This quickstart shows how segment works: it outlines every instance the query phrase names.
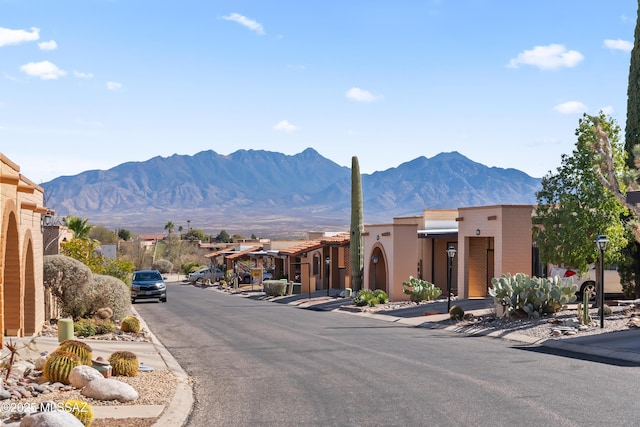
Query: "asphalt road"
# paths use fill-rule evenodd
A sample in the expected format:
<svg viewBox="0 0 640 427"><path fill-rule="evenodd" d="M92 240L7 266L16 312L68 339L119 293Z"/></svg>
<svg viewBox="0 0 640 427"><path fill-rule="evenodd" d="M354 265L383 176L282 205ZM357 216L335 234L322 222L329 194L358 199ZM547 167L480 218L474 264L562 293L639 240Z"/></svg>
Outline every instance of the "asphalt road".
<svg viewBox="0 0 640 427"><path fill-rule="evenodd" d="M215 426L547 426L637 425L638 403L636 392L640 368L614 361L566 353L485 337L471 337L449 332L403 326L346 313L305 310L282 304L223 294L194 286L170 283L167 303L137 303L136 308L157 336L194 380L195 405L187 425L196 427Z"/></svg>

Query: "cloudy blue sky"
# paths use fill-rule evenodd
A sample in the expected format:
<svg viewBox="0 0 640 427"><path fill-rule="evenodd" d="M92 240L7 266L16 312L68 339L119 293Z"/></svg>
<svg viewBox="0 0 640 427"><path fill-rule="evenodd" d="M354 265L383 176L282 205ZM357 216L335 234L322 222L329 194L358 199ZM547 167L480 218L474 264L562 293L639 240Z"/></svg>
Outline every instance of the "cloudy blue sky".
<svg viewBox="0 0 640 427"><path fill-rule="evenodd" d="M363 174L394 167L418 157L456 151L484 165L519 169L537 178L560 165L560 156L573 150L578 120L584 112L595 114L602 108L624 128L629 62L637 13L636 0L421 0L307 0L148 1L144 0L0 0L0 152L21 166L22 173L37 183L91 169L107 169L127 161L143 161L156 156L187 155L210 149L225 155L240 149L270 150L292 155L311 147L340 165L348 166L356 154Z"/></svg>

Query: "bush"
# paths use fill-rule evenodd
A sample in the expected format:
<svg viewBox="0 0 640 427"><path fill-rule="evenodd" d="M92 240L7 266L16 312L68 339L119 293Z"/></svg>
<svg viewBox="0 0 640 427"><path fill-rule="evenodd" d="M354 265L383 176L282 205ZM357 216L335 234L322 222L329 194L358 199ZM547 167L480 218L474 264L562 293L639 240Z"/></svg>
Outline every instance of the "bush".
<svg viewBox="0 0 640 427"><path fill-rule="evenodd" d="M368 289L361 289L356 295L353 300L354 305L359 306L369 306L373 307L379 304L388 302L388 295L384 291L380 290L372 291Z"/></svg>
<svg viewBox="0 0 640 427"><path fill-rule="evenodd" d="M76 310L82 311L82 305L77 305L77 301L81 301L92 279L92 274L90 269L79 261L64 255L49 255L44 257L43 268L43 281L46 288L48 288L57 301L59 305L62 315L76 318L81 316L81 313Z"/></svg>
<svg viewBox="0 0 640 427"><path fill-rule="evenodd" d="M120 280L111 276L99 275L94 275L94 278L89 287L85 298L87 310L86 314L90 315L96 312L101 308L106 307L110 307L113 311L113 319L120 320L129 314L131 310L131 297L130 288Z"/></svg>
<svg viewBox="0 0 640 427"><path fill-rule="evenodd" d="M403 293L409 295L412 302L430 301L435 299L443 293L440 289L430 282L410 276L409 282L403 282Z"/></svg>
<svg viewBox="0 0 640 427"><path fill-rule="evenodd" d="M74 329L75 335L81 337L85 337L92 336L96 335L97 331L94 319L88 319L84 318L74 322Z"/></svg>
<svg viewBox="0 0 640 427"><path fill-rule="evenodd" d="M160 273L165 274L170 273L173 269L173 263L172 263L168 260L162 259L160 259L153 263L152 267L153 269L157 269Z"/></svg>
<svg viewBox="0 0 640 427"><path fill-rule="evenodd" d="M199 270L197 269L201 268L199 263L197 262L187 262L181 266L182 272L186 275L193 272Z"/></svg>
<svg viewBox="0 0 640 427"><path fill-rule="evenodd" d="M286 295L287 283L277 280L263 280L263 288L265 293L270 296L282 296Z"/></svg>
<svg viewBox="0 0 640 427"><path fill-rule="evenodd" d="M505 273L499 278L492 278L492 287L488 293L494 298L494 302L504 307L506 315L526 316L536 318L543 314L554 313L560 310L563 306L576 300L577 284L562 281L561 277L545 278L530 277L522 273L518 273L514 276Z"/></svg>

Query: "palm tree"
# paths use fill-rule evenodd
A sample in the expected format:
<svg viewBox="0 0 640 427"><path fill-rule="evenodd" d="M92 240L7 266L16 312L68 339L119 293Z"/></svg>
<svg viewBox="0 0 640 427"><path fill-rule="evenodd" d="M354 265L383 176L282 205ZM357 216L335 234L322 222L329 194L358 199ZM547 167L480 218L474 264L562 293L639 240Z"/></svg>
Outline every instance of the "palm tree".
<svg viewBox="0 0 640 427"><path fill-rule="evenodd" d="M173 222L172 221L168 221L164 227L164 229L168 231L169 237L173 231L173 230L175 226Z"/></svg>
<svg viewBox="0 0 640 427"><path fill-rule="evenodd" d="M62 220L68 228L73 231L75 238L83 240L87 240L89 233L94 226L88 224L88 218L82 218L70 215L69 215Z"/></svg>

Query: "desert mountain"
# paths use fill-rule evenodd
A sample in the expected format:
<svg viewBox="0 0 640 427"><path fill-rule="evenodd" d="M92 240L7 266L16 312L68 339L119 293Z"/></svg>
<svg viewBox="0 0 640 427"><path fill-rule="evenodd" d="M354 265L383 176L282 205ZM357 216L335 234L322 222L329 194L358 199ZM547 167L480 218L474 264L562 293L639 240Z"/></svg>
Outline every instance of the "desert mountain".
<svg viewBox="0 0 640 427"><path fill-rule="evenodd" d="M309 148L293 156L262 150L240 150L228 155L220 155L211 150L192 155L175 155L168 157L155 157L143 162L128 162L107 170L91 170L72 176L63 176L43 184L48 198L47 204L55 209L58 216L70 214L90 218L90 222L112 228L123 227L139 232L161 232L167 220L184 226L189 219L191 227L215 233L223 229L230 233L251 233L266 237L301 234L309 230L348 229L350 218L350 168L340 166ZM540 188L540 180L515 169L491 168L475 162L456 152L440 154L431 158L420 157L387 170L362 175L365 223L390 222L394 216L418 215L426 208L440 209L498 204L535 204L535 191Z"/></svg>

